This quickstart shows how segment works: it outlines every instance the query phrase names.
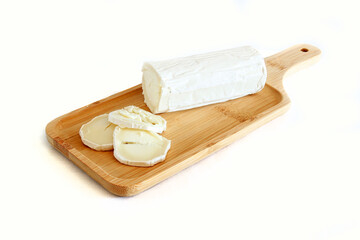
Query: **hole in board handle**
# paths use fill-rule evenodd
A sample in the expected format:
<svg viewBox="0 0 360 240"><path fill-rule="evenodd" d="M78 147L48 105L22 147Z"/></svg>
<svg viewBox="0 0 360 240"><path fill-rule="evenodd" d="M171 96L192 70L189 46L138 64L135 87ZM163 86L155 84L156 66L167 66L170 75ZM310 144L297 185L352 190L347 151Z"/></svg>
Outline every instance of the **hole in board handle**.
<svg viewBox="0 0 360 240"><path fill-rule="evenodd" d="M306 48L302 48L300 51L305 52L307 52L310 51Z"/></svg>

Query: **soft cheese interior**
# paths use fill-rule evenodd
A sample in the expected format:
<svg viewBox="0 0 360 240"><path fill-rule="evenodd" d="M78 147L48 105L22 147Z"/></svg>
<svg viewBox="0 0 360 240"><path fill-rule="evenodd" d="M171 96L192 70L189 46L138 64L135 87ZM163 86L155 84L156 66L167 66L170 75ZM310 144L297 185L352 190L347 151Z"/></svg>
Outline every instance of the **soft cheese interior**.
<svg viewBox="0 0 360 240"><path fill-rule="evenodd" d="M145 63L143 67L143 76L142 85L145 102L149 108L153 113L157 113L182 110L206 105L214 103L222 102L258 92L264 87L267 74L264 60L260 54L253 48L249 46L245 46L237 48L173 59L164 61L150 62Z"/></svg>
<svg viewBox="0 0 360 240"><path fill-rule="evenodd" d="M121 127L127 128L131 128L142 129L152 131L159 133L163 132L166 128L166 120L159 116L153 114L138 107L134 106L127 106L125 108L111 112L109 115L109 121Z"/></svg>
<svg viewBox="0 0 360 240"><path fill-rule="evenodd" d="M83 125L80 130L80 135L84 144L96 150L111 150L113 147L113 132L116 126L108 121L108 114L104 114L94 118L89 122Z"/></svg>
<svg viewBox="0 0 360 240"><path fill-rule="evenodd" d="M165 138L153 132L144 130L137 129L125 128L116 127L114 131L114 155L116 159L125 164L136 166L151 166L165 159L168 150L169 150L171 142Z"/></svg>

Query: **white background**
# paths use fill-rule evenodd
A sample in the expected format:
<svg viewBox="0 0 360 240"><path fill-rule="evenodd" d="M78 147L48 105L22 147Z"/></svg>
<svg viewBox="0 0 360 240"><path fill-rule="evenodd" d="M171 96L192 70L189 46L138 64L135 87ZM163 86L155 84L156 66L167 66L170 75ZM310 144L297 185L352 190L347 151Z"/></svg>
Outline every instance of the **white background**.
<svg viewBox="0 0 360 240"><path fill-rule="evenodd" d="M337 1L225 0L137 1L93 0L33 1L1 0L0 5L0 98L1 108L0 239L282 239L360 239L360 118L359 15L356 1ZM45 136L45 125L56 117L140 83L142 62L149 60L158 60L251 44L266 57L298 43L310 43L320 48L323 53L320 62L285 79L284 85L292 101L291 109L285 114L224 149L137 196L126 198L117 197L109 193L49 145Z"/></svg>

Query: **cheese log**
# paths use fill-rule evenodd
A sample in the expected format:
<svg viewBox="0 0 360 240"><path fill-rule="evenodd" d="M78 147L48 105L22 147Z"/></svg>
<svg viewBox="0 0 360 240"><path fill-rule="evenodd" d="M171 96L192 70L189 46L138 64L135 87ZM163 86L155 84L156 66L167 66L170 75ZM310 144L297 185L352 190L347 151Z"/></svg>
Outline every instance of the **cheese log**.
<svg viewBox="0 0 360 240"><path fill-rule="evenodd" d="M253 48L249 46L236 48L168 60L151 62L145 62L142 69L143 73L142 85L145 102L151 111L155 113L169 112L183 110L226 101L258 92L264 87L266 81L267 73L265 63L263 57Z"/></svg>

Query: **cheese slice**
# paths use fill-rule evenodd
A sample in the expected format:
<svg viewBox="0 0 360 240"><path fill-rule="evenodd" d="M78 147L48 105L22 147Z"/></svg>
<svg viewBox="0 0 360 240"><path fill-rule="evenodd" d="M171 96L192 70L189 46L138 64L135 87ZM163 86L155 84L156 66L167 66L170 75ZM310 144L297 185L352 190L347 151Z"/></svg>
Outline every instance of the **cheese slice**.
<svg viewBox="0 0 360 240"><path fill-rule="evenodd" d="M100 151L113 150L113 132L116 126L108 121L108 114L104 114L94 118L89 122L85 124L81 127L79 132L82 142L87 146L95 150Z"/></svg>
<svg viewBox="0 0 360 240"><path fill-rule="evenodd" d="M208 53L162 61L150 62L144 63L142 85L145 102L149 108L154 113L158 113L175 111L193 108L215 103L222 102L258 92L264 87L266 81L267 73L264 60L258 52L253 48L249 46L248 46Z"/></svg>
<svg viewBox="0 0 360 240"><path fill-rule="evenodd" d="M122 163L128 165L145 167L152 166L164 160L169 149L171 144L171 141L153 132L144 130L137 129L125 128L116 127L114 131L114 137L113 135L114 145L114 155L117 160Z"/></svg>
<svg viewBox="0 0 360 240"><path fill-rule="evenodd" d="M159 116L155 115L140 108L135 106L127 106L125 108L111 112L108 119L111 122L121 127L126 128L133 128L147 130L159 133L162 133L166 128L166 120Z"/></svg>

